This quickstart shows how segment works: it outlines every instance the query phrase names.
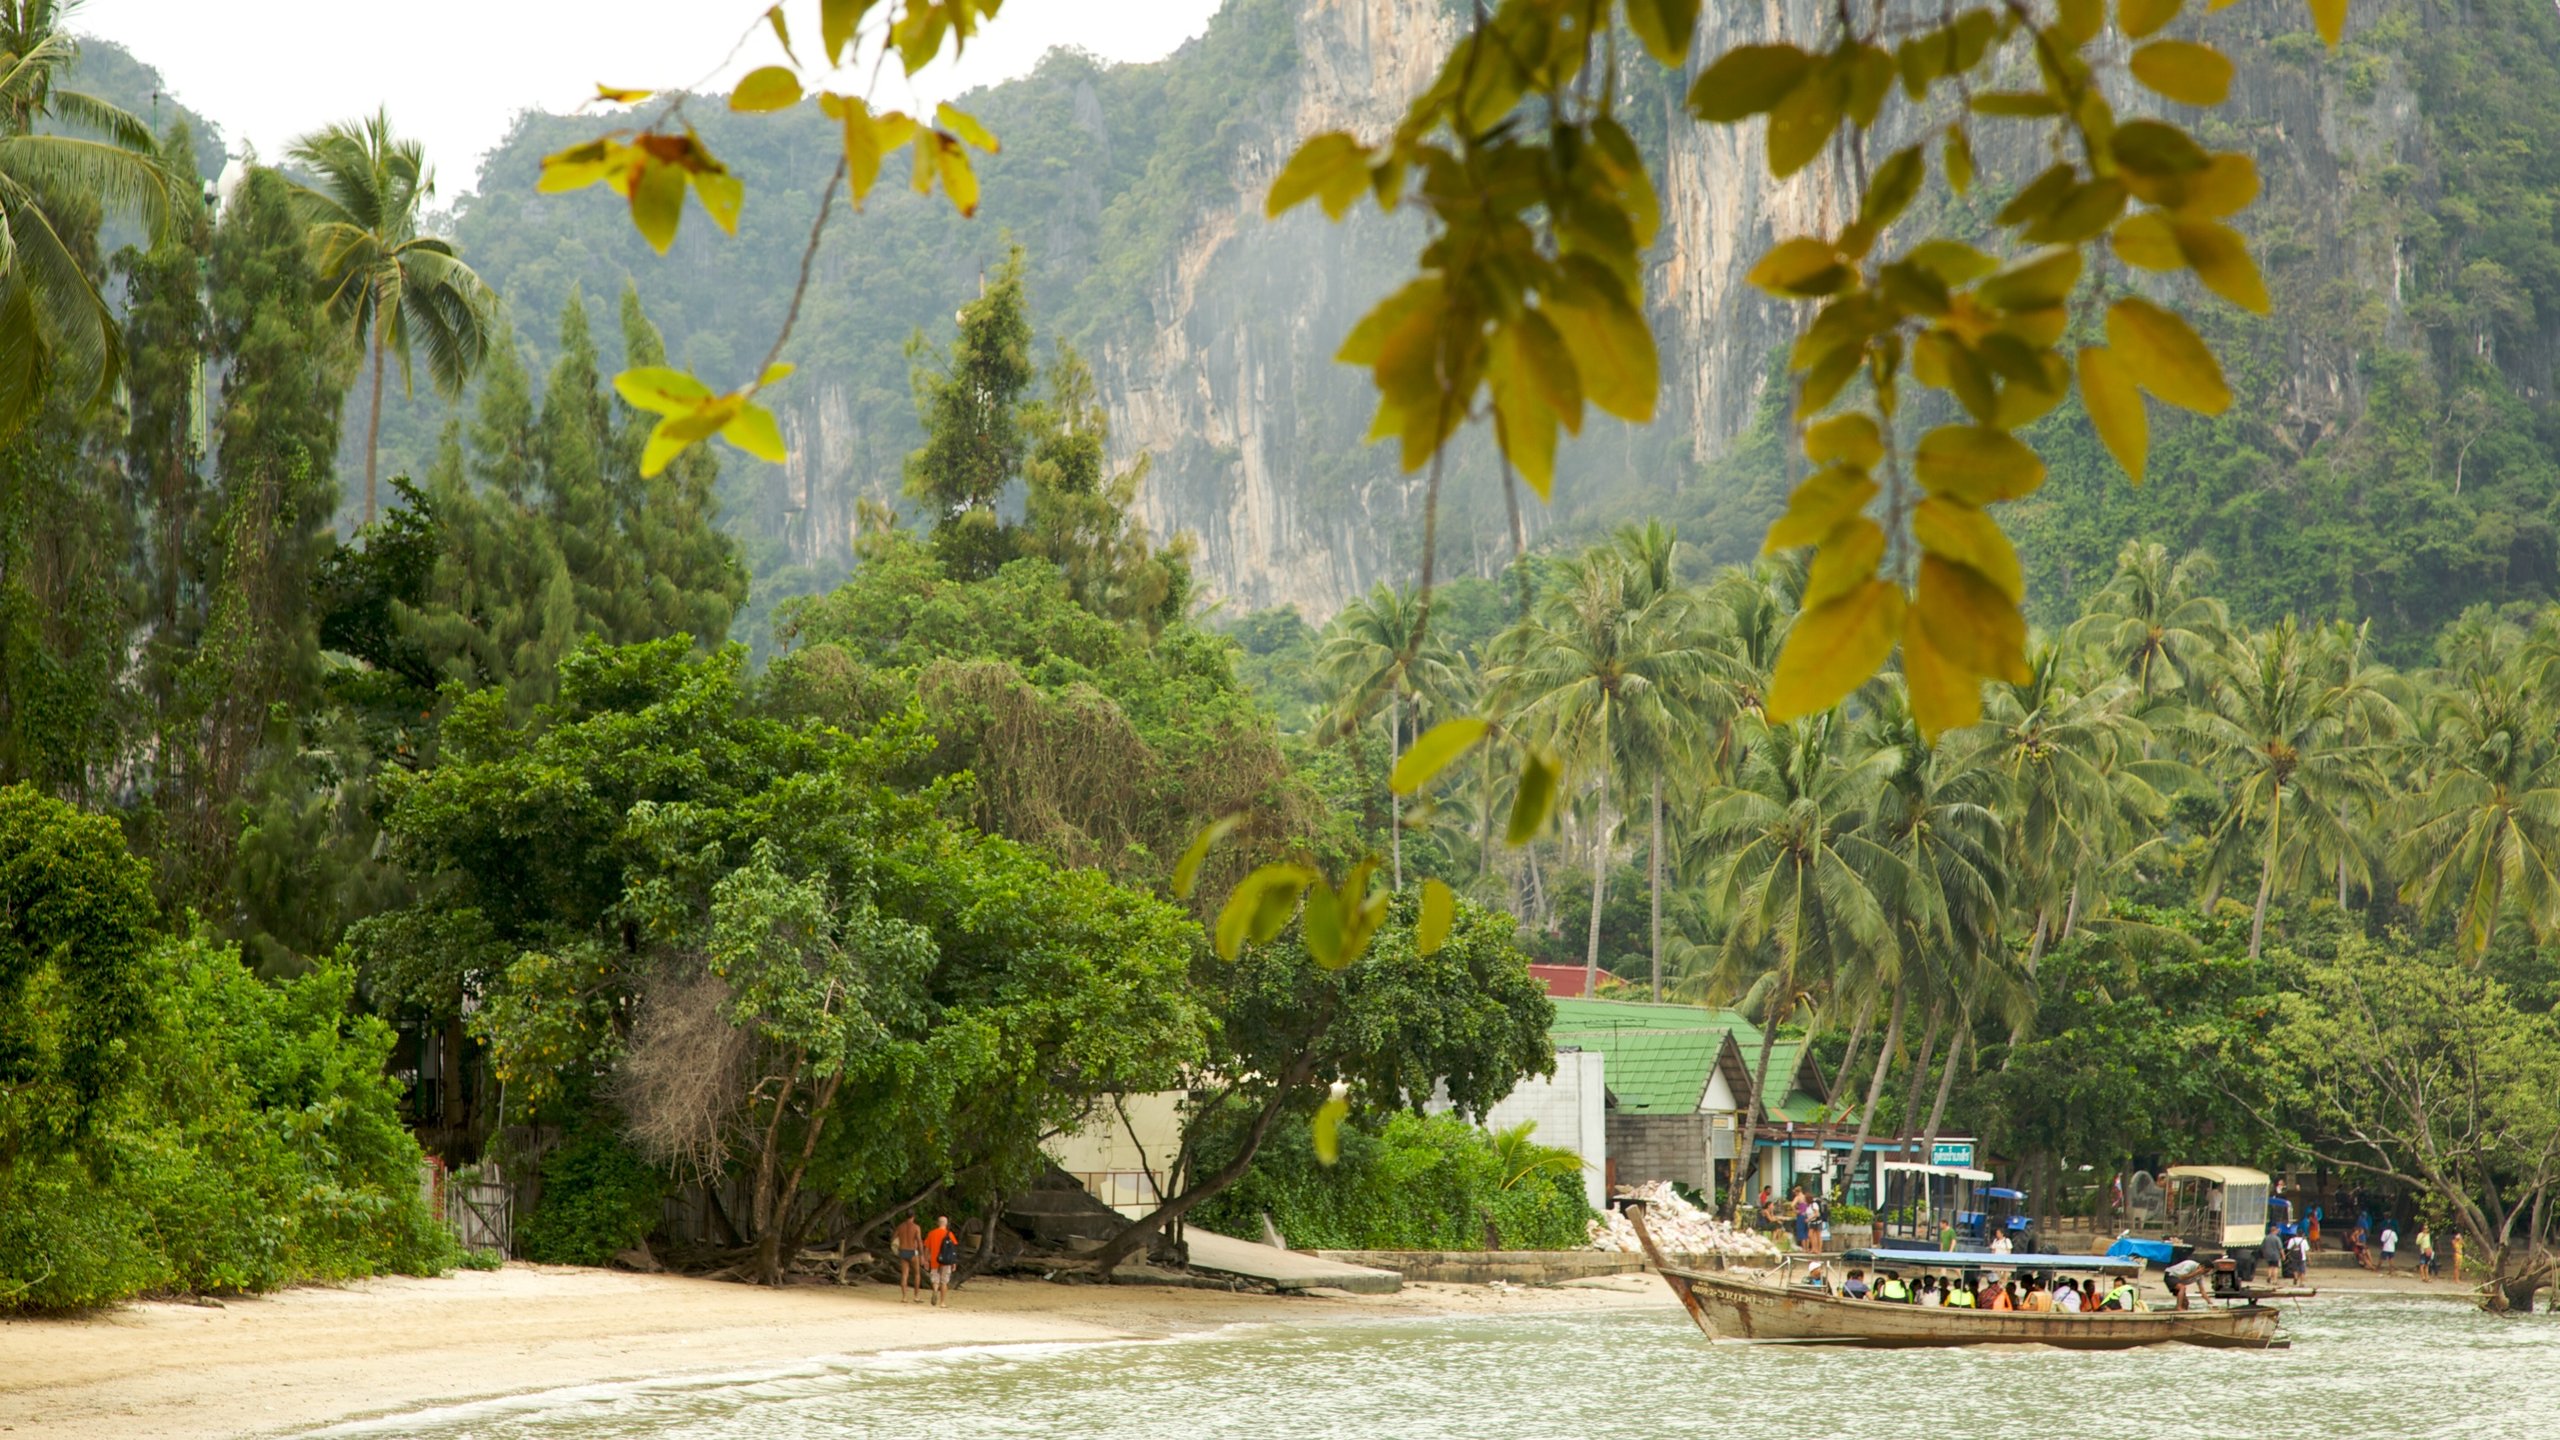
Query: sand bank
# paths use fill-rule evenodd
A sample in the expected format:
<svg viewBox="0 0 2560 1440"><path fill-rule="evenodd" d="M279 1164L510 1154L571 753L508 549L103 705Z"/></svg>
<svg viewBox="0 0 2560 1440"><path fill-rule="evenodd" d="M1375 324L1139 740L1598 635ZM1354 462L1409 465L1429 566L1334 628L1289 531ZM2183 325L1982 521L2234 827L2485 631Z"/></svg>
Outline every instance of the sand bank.
<svg viewBox="0 0 2560 1440"><path fill-rule="evenodd" d="M776 1291L731 1283L513 1263L501 1271L303 1288L211 1306L147 1302L76 1320L0 1321L0 1433L63 1440L204 1440L294 1433L344 1419L564 1386L788 1364L823 1357L932 1346L1149 1339L1249 1322L1672 1306L1665 1288L1651 1276L1621 1276L1546 1289L1421 1285L1384 1297L1287 1297L1143 1286L1076 1286L984 1279L964 1287L948 1310L899 1303L894 1286L798 1287Z"/></svg>

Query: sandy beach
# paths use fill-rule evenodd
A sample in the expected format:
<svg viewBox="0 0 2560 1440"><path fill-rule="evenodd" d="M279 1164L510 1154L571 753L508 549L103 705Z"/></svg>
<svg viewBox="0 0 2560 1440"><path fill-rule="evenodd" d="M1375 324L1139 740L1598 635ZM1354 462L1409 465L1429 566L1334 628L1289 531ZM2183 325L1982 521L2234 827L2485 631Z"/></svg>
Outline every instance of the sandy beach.
<svg viewBox="0 0 2560 1440"><path fill-rule="evenodd" d="M1147 1286L1098 1286L983 1279L965 1287L948 1310L901 1303L891 1286L760 1288L726 1282L510 1263L504 1270L304 1288L210 1305L144 1302L81 1319L0 1321L0 1433L63 1440L206 1440L296 1433L332 1422L449 1402L616 1380L780 1366L823 1357L938 1346L1158 1338L1239 1323L1673 1306L1664 1286L1650 1276L1619 1276L1545 1289L1416 1284L1391 1297L1291 1297Z"/></svg>

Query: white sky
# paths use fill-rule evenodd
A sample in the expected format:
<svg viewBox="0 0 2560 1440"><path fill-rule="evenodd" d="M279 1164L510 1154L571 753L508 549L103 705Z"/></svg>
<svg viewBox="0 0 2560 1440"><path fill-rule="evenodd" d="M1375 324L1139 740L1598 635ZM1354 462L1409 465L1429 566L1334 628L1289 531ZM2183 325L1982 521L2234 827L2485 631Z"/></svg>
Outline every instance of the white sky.
<svg viewBox="0 0 2560 1440"><path fill-rule="evenodd" d="M235 153L244 141L274 160L298 134L387 105L396 127L424 141L448 203L474 180L480 158L501 141L518 110L573 108L600 82L635 88L682 88L711 71L771 0L437 0L423 7L378 0L86 0L68 28L116 41L159 70L172 97L220 124ZM1027 72L1050 48L1074 45L1111 61L1154 61L1203 31L1220 0L1010 0L956 65L948 57L916 78L916 97L928 102ZM786 0L794 43L804 61L818 59L816 0ZM772 36L759 28L726 75L781 58ZM892 64L876 98L894 105L910 99Z"/></svg>

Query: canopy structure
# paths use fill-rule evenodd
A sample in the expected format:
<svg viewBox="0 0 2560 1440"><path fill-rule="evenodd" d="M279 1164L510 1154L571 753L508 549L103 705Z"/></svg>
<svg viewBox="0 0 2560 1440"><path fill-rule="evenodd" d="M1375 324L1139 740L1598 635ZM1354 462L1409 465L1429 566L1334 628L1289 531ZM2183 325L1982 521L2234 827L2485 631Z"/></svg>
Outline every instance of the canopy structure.
<svg viewBox="0 0 2560 1440"><path fill-rule="evenodd" d="M2129 1257L2027 1253L1997 1254L1985 1252L1882 1248L1851 1249L1840 1256L1840 1263L1890 1267L2022 1270L2138 1275L2143 1267L2142 1259Z"/></svg>
<svg viewBox="0 0 2560 1440"><path fill-rule="evenodd" d="M1880 1163L1880 1170L1890 1172L1898 1171L1926 1173L1930 1175L1965 1179L1977 1182L1990 1181L1993 1177L1990 1172L1973 1168L1949 1165L1943 1166L1918 1162L1896 1161L1884 1161Z"/></svg>
<svg viewBox="0 0 2560 1440"><path fill-rule="evenodd" d="M1979 1192L1983 1197L2024 1201L2027 1197L2024 1192L2014 1189L1999 1187L1989 1187Z"/></svg>
<svg viewBox="0 0 2560 1440"><path fill-rule="evenodd" d="M2252 1185L2264 1187L2270 1185L2270 1177L2264 1172L2246 1167L2211 1165L2181 1165L2171 1167L2162 1173L2162 1178L2177 1177L2194 1177L2225 1185Z"/></svg>

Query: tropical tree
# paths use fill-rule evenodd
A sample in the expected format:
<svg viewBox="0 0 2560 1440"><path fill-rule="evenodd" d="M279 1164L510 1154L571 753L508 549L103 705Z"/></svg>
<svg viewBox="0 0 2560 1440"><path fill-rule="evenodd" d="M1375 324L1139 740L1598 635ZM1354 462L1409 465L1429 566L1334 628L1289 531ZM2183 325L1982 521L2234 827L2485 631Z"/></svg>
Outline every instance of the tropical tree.
<svg viewBox="0 0 2560 1440"><path fill-rule="evenodd" d="M94 222L93 209L141 218L155 234L165 232L191 187L172 174L147 126L132 114L86 93L57 87L56 79L76 58L76 44L58 28L68 7L56 0L0 0L0 434L16 429L50 389L85 404L112 390L122 365L117 322L82 259L85 243L68 237Z"/></svg>
<svg viewBox="0 0 2560 1440"><path fill-rule="evenodd" d="M1689 750L1713 655L1695 621L1691 598L1677 586L1656 587L1650 567L1629 562L1628 550L1603 545L1558 562L1526 618L1496 639L1488 681L1493 708L1515 730L1553 747L1595 778L1590 810L1592 899L1586 958L1586 989L1596 983L1608 857L1612 784L1642 786L1680 764ZM1659 994L1661 955L1657 926L1652 961L1655 991Z"/></svg>
<svg viewBox="0 0 2560 1440"><path fill-rule="evenodd" d="M1428 631L1428 603L1413 593L1381 584L1365 597L1352 600L1325 630L1315 664L1340 697L1340 722L1346 730L1358 727L1383 697L1388 707L1390 766L1409 739L1408 703L1449 698L1461 682L1461 660L1444 639ZM1390 788L1391 872L1395 888L1403 888L1402 797Z"/></svg>
<svg viewBox="0 0 2560 1440"><path fill-rule="evenodd" d="M433 387L449 396L458 395L485 355L494 328L495 298L450 241L421 231L425 203L434 195L434 180L419 143L395 135L384 111L369 118L335 124L295 140L288 153L290 162L316 178L298 191L328 311L353 346L369 351L372 396L366 443L365 525L375 521L380 420L386 355L398 359L406 392L412 387L413 352L423 350Z"/></svg>
<svg viewBox="0 0 2560 1440"><path fill-rule="evenodd" d="M2549 719L2522 688L2500 676L2488 676L2430 697L2432 736L2415 789L2401 804L2405 820L2392 859L2405 881L2404 895L2429 920L2456 914L2456 950L2476 961L2489 944L2503 915L2513 912L2539 937L2560 930L2560 750L2555 750Z"/></svg>
<svg viewBox="0 0 2560 1440"><path fill-rule="evenodd" d="M2204 678L2205 668L2229 632L2229 616L2221 601L2204 592L2219 569L2211 554L2198 550L2174 561L2158 542L2128 541L2120 552L2112 578L2091 599L2076 629L2148 699L2167 690L2191 690Z"/></svg>
<svg viewBox="0 0 2560 1440"><path fill-rule="evenodd" d="M2298 625L2289 616L2269 630L2234 638L2218 662L2216 679L2201 709L2177 723L2228 786L2224 810L2209 835L2203 875L2208 909L2224 884L2245 866L2254 847L2259 875L2249 951L2253 960L2261 953L2266 914L2277 887L2312 866L2344 865L2354 878L2370 882L2364 847L2340 815L2359 801L2369 803L2382 791L2377 742L2357 739L2397 713L2387 695L2367 679L2323 677Z"/></svg>

